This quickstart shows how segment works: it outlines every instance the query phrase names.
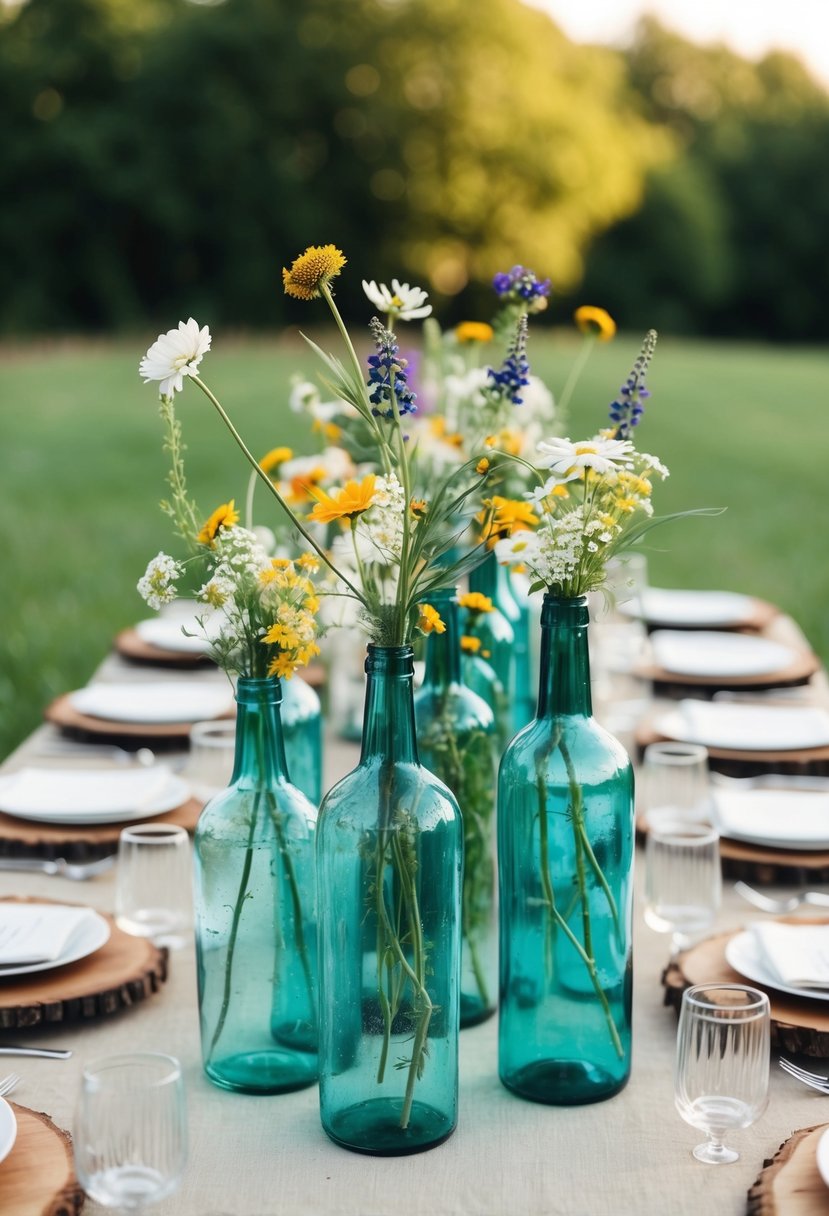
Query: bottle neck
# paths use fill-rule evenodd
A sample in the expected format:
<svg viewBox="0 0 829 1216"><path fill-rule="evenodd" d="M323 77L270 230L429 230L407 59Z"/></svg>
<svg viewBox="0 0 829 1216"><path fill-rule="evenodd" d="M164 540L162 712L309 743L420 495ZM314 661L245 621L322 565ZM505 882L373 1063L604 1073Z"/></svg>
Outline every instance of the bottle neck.
<svg viewBox="0 0 829 1216"><path fill-rule="evenodd" d="M433 592L430 599L431 604L439 614L445 627L443 634L433 631L428 637L426 644L424 685L439 690L461 682L461 657L457 594L454 590Z"/></svg>
<svg viewBox="0 0 829 1216"><path fill-rule="evenodd" d="M472 570L469 575L469 583L470 591L475 592L494 598L498 589L498 573L500 568L495 556L494 551L490 551L481 563Z"/></svg>
<svg viewBox="0 0 829 1216"><path fill-rule="evenodd" d="M588 629L589 617L586 597L559 599L547 593L544 599L541 620L541 653L537 717L542 718L568 714L589 717L592 713L592 706L588 646Z"/></svg>
<svg viewBox="0 0 829 1216"><path fill-rule="evenodd" d="M363 730L361 764L375 758L418 764L413 695L413 652L411 646L377 646L370 643L366 659L367 687Z"/></svg>
<svg viewBox="0 0 829 1216"><path fill-rule="evenodd" d="M239 677L236 690L237 716L235 754L232 783L246 778L254 784L271 784L281 779L288 780L288 775L280 712L282 693L280 681L275 677L259 678Z"/></svg>

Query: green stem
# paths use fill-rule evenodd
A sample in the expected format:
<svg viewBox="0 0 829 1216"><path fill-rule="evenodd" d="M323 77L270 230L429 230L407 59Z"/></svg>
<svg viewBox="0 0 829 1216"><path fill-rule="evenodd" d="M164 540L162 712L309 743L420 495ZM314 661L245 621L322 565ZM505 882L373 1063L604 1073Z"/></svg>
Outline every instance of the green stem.
<svg viewBox="0 0 829 1216"><path fill-rule="evenodd" d="M572 366L563 390L556 404L557 411L561 416L565 415L574 390L593 349L596 341L595 335L586 334L578 354Z"/></svg>
<svg viewBox="0 0 829 1216"><path fill-rule="evenodd" d="M294 939L297 952L303 972L308 995L308 1002L311 1022L315 1021L316 1016L314 986L303 926L303 914L300 893L293 861L290 855L281 820L272 790L268 790L266 794L271 821L276 837L291 901L294 925Z"/></svg>

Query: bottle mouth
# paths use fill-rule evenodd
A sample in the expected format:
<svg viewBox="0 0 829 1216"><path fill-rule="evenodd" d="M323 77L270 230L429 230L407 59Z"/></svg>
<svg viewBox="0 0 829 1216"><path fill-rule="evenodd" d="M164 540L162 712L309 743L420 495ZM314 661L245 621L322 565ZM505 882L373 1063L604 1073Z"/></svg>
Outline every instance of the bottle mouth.
<svg viewBox="0 0 829 1216"><path fill-rule="evenodd" d="M283 699L281 683L278 677L271 676L259 678L243 676L238 678L236 687L235 698L237 704L249 705L264 704L280 705Z"/></svg>
<svg viewBox="0 0 829 1216"><path fill-rule="evenodd" d="M383 674L405 676L411 676L413 672L413 647L409 644L404 645L384 646L369 642L365 664L365 670L367 674Z"/></svg>

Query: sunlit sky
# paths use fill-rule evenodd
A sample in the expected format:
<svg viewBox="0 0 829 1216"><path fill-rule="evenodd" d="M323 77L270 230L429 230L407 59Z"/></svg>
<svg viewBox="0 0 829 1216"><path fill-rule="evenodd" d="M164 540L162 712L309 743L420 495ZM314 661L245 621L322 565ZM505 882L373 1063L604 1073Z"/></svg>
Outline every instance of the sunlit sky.
<svg viewBox="0 0 829 1216"><path fill-rule="evenodd" d="M721 41L748 58L758 58L771 49L783 49L797 53L816 75L829 86L829 0L525 0L549 13L570 38L577 41L623 44L641 15L651 12L667 25L698 42Z"/></svg>

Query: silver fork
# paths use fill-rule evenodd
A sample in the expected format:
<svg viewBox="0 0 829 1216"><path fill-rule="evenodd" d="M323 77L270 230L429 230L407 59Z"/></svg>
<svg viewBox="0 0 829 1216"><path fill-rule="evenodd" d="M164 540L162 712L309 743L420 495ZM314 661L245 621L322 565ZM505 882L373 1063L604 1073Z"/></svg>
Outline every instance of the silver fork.
<svg viewBox="0 0 829 1216"><path fill-rule="evenodd" d="M829 1077L820 1074L816 1074L802 1068L784 1057L779 1057L778 1062L780 1067L787 1073L804 1084L824 1094L829 1094Z"/></svg>
<svg viewBox="0 0 829 1216"><path fill-rule="evenodd" d="M733 889L748 902L762 911L779 914L784 914L792 911L803 904L807 904L820 907L829 908L829 893L810 891L803 891L781 899L769 897L740 881L736 881Z"/></svg>
<svg viewBox="0 0 829 1216"><path fill-rule="evenodd" d="M63 858L44 860L33 858L0 858L0 870L41 872L50 875L59 875L74 880L87 880L107 871L115 864L117 855L113 854L89 863L72 863Z"/></svg>
<svg viewBox="0 0 829 1216"><path fill-rule="evenodd" d="M0 1080L0 1098L12 1092L15 1087L19 1084L21 1079L19 1075L12 1072Z"/></svg>

